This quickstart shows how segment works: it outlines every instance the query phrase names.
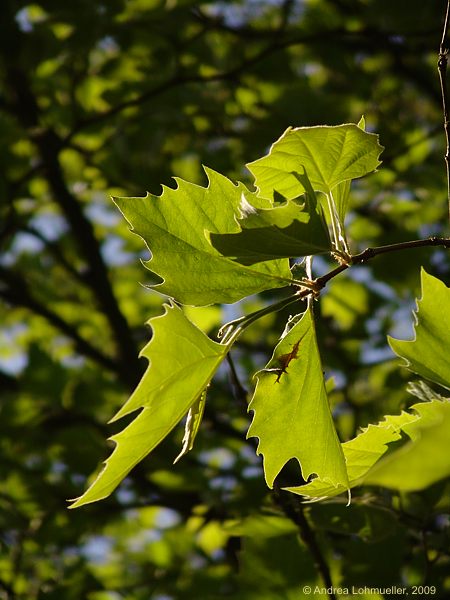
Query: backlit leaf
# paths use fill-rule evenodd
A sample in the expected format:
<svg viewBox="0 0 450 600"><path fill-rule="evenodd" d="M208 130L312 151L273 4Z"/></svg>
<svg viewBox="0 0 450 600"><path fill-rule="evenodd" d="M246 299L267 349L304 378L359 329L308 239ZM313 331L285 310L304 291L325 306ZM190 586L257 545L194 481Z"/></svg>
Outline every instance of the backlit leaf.
<svg viewBox="0 0 450 600"><path fill-rule="evenodd" d="M386 416L384 420L376 425L371 424L352 440L342 444L342 448L345 459L348 476L349 487L353 487L359 484L370 469L388 450L388 444L400 440L402 426L417 419L417 415L403 412L399 416ZM343 485L333 486L319 477L305 485L287 488L291 492L305 496L309 499L314 500L330 497L346 492L347 488Z"/></svg>
<svg viewBox="0 0 450 600"><path fill-rule="evenodd" d="M430 402L414 404L411 408L412 412L403 412L399 415L389 415L376 425L370 425L356 437L342 445L347 467L350 488L364 484L375 484L405 490L422 489L450 473L450 460L447 453L442 453L442 445L450 434L450 402L437 399ZM287 488L291 492L302 495L311 500L318 500L337 495L346 491L345 486L335 487L331 486L322 479L318 478L303 486ZM402 439L402 433L411 439L398 449L388 453L389 445Z"/></svg>
<svg viewBox="0 0 450 600"><path fill-rule="evenodd" d="M204 390L200 396L191 407L187 415L185 427L185 433L182 442L182 448L180 454L174 459L174 464L178 461L193 448L193 445L201 423L206 403L206 390Z"/></svg>
<svg viewBox="0 0 450 600"><path fill-rule="evenodd" d="M249 407L254 413L253 420L248 432L248 437L259 437L258 454L263 454L265 476L268 486L272 487L277 474L290 459L296 458L301 466L303 478L307 479L310 475L315 474L330 485L347 487L347 476L342 449L335 430L328 402L311 310L309 308L284 336L276 347L273 356L265 368L257 374L258 381L254 395Z"/></svg>
<svg viewBox="0 0 450 600"><path fill-rule="evenodd" d="M365 479L364 483L377 485L407 491L418 491L450 475L450 454L445 450L450 439L450 402L436 400L429 403L420 404L413 407L420 414L420 420L405 425L402 430L412 439L398 450L388 455L377 463Z"/></svg>
<svg viewBox="0 0 450 600"><path fill-rule="evenodd" d="M383 148L379 143L377 135L365 132L357 124L345 124L337 126L325 126L288 128L279 139L272 145L269 154L247 165L254 176L261 196L273 199L275 191L290 199L295 198L305 191L304 187L292 173L306 171L311 182L313 189L327 194L343 182L363 176L375 170L380 163L379 158Z"/></svg>
<svg viewBox="0 0 450 600"><path fill-rule="evenodd" d="M389 337L389 344L396 354L405 360L405 366L425 378L441 385L450 390L450 289L445 284L422 269L421 273L422 295L421 299L417 301L417 306L415 332L415 339L411 341L400 341Z"/></svg>
<svg viewBox="0 0 450 600"><path fill-rule="evenodd" d="M270 208L254 209L244 198L241 207L242 218L237 220L241 231L233 234L210 234L211 244L225 256L229 257L244 265L249 265L279 258L285 258L312 255L329 251L331 247L328 231L321 208L307 179L306 173L295 175L307 188L307 192L301 198L283 203Z"/></svg>
<svg viewBox="0 0 450 600"><path fill-rule="evenodd" d="M211 340L191 323L176 305L165 305L165 313L149 321L153 331L153 337L140 354L151 362L141 381L130 398L112 420L114 421L138 409L143 409L123 431L110 439L115 442L116 446L101 472L85 494L75 501L71 509L109 496L130 470L158 445L196 402L207 386L227 352L228 348Z"/></svg>
<svg viewBox="0 0 450 600"><path fill-rule="evenodd" d="M165 281L153 287L158 291L175 298L182 303L202 306L218 302L232 303L246 296L268 289L287 286L292 279L287 259L266 262L251 266L244 266L222 256L208 241L204 231L223 234L236 232L240 229L236 221L243 194L251 198L257 208L265 204L241 184L235 185L225 177L206 168L209 184L206 188L177 179L177 189L164 187L162 196L148 195L142 198L115 198L114 200L136 234L142 237L152 254L152 258L145 265Z"/></svg>

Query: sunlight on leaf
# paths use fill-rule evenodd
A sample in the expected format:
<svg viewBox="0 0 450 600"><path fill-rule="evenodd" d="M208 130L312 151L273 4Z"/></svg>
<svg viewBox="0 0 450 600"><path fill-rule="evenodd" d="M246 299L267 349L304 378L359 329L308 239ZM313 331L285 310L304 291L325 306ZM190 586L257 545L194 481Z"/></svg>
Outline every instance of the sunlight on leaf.
<svg viewBox="0 0 450 600"><path fill-rule="evenodd" d="M265 368L257 374L258 381L254 395L249 407L254 413L253 420L248 432L248 437L259 437L258 453L263 455L265 476L268 486L272 487L276 477L284 465L292 458L298 459L305 480L314 473L333 487L340 486L347 487L347 476L342 449L335 430L327 398L311 309L308 309L284 336L277 346L271 359Z"/></svg>
<svg viewBox="0 0 450 600"><path fill-rule="evenodd" d="M176 189L165 187L161 196L148 195L141 198L114 198L115 202L131 226L133 232L142 237L153 257L145 263L149 269L165 280L154 287L155 290L173 297L182 303L202 306L217 302L231 303L263 290L287 286L292 279L287 259L266 262L251 266L241 265L221 255L208 241L205 231L221 234L239 232L239 226L235 217L239 217L242 195L251 196L256 208L270 205L249 192L242 184L235 185L225 177L209 169L205 169L210 184L206 188L178 179Z"/></svg>
<svg viewBox="0 0 450 600"><path fill-rule="evenodd" d="M422 269L421 273L422 297L417 302L415 333L415 339L411 341L401 341L389 337L389 343L394 352L405 360L405 365L412 371L427 379L439 384L450 390L450 289L445 284Z"/></svg>
<svg viewBox="0 0 450 600"><path fill-rule="evenodd" d="M420 416L420 420L405 425L402 430L412 439L398 450L388 455L375 466L365 479L364 484L377 485L407 491L418 491L450 475L450 454L445 450L450 439L450 404L449 400L437 401L413 406Z"/></svg>
<svg viewBox="0 0 450 600"><path fill-rule="evenodd" d="M291 173L306 170L314 190L328 194L337 186L345 181L361 177L375 170L380 165L379 156L384 148L379 144L377 135L365 132L357 124L345 124L337 126L324 126L288 128L280 138L272 145L269 154L247 165L249 169L255 177L257 187L261 196L273 199L275 191L290 199L297 197L304 192L304 187Z"/></svg>
<svg viewBox="0 0 450 600"><path fill-rule="evenodd" d="M353 439L343 444L342 447L346 462L350 487L374 483L398 489L414 489L408 486L416 485L420 489L443 477L450 466L450 460L447 454L436 461L436 468L433 464L437 453L442 454L442 435L449 435L450 417L450 403L436 399L430 402L416 404L411 407L412 412L403 412L399 415L389 415L376 425L371 424ZM338 488L331 486L320 477L303 486L286 488L291 492L302 495L311 501L318 500L344 493L346 489L342 486ZM402 433L412 439L388 455L389 444L402 441ZM417 459L412 476L408 476L408 456ZM421 452L419 444L423 435L424 440L422 448L427 456L422 456L422 463L419 459ZM429 443L437 433L434 447ZM418 450L413 449L418 445Z"/></svg>
<svg viewBox="0 0 450 600"><path fill-rule="evenodd" d="M299 180L305 183L307 190L305 194L297 199L278 204L270 208L253 209L243 198L247 205L241 207L242 217L238 221L241 232L230 234L221 234L209 233L211 244L225 256L229 257L244 265L249 265L279 258L286 258L312 255L329 251L331 247L328 231L321 207L308 181L306 173L295 174Z"/></svg>
<svg viewBox="0 0 450 600"><path fill-rule="evenodd" d="M180 308L173 305L165 305L165 314L149 321L153 331L153 337L140 354L151 362L141 381L130 398L112 420L112 422L138 409L143 409L124 430L111 438L117 445L101 472L84 495L75 501L69 508L78 507L107 497L131 470L160 443L196 402L208 385L215 372L227 353L228 347L212 341L187 319Z"/></svg>

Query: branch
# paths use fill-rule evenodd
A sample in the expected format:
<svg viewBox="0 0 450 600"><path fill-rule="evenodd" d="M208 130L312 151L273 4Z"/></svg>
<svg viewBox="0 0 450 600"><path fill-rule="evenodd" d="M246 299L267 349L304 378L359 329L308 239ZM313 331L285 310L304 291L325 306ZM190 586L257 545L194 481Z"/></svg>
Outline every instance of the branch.
<svg viewBox="0 0 450 600"><path fill-rule="evenodd" d="M298 528L301 539L309 551L313 559L315 565L327 589L332 590L327 593L329 600L336 600L336 596L333 591L333 585L329 569L316 538L314 530L310 526L308 521L304 513L304 508L301 502L293 503L292 494L284 491L274 486L274 495L275 501L285 514Z"/></svg>
<svg viewBox="0 0 450 600"><path fill-rule="evenodd" d="M141 377L142 371L135 343L129 326L121 310L108 275L108 270L100 251L99 243L95 235L92 223L87 219L79 202L67 187L59 155L64 143L53 130L42 127L40 109L27 73L20 65L21 47L26 44L23 34L19 31L17 22L12 11L7 11L2 25L7 30L9 37L17 51L11 59L6 61L5 80L11 94L11 109L21 124L32 132L31 136L38 148L49 185L55 200L60 207L71 228L73 236L79 247L80 253L84 256L89 269L86 275L86 280L107 320L112 331L116 345L117 362L114 367L124 382L132 388ZM0 52L7 58L8 45L4 39L0 39ZM83 346L83 339L72 330L70 337ZM40 314L49 312L44 305L40 307ZM57 328L72 327L63 321ZM59 317L50 312L47 318L56 318L57 322Z"/></svg>
<svg viewBox="0 0 450 600"><path fill-rule="evenodd" d="M373 248L368 248L358 254L349 256L348 260L321 277L313 280L306 279L292 282L291 286L300 287L297 292L277 302L252 313L242 316L227 323L220 328L218 336L222 344L232 345L247 327L265 315L282 310L296 301L305 299L311 295L317 297L329 281L352 266L364 263L379 255L413 248L433 246L442 246L450 249L450 238L431 237L427 238L397 243Z"/></svg>
<svg viewBox="0 0 450 600"><path fill-rule="evenodd" d="M356 255L351 255L348 263L342 264L323 276L314 280L315 293L320 292L331 279L352 266L364 263L382 254L420 247L437 246L441 246L446 248L450 248L450 238L429 237L428 238L403 242L381 246L374 248L368 248ZM311 290L303 290L297 295L303 298L311 293Z"/></svg>
<svg viewBox="0 0 450 600"><path fill-rule="evenodd" d="M438 64L437 62L439 75L441 92L444 121L444 130L446 141L446 151L444 157L446 165L447 181L447 197L449 208L449 220L450 218L450 126L448 100L448 88L446 78L447 70L448 54L449 50L446 46L446 40L448 31L450 7L450 0L448 0L441 42L439 47Z"/></svg>
<svg viewBox="0 0 450 600"><path fill-rule="evenodd" d="M248 405L247 396L248 396L248 392L241 382L238 374L233 360L231 356L230 352L228 352L226 357L230 370L231 379L233 392L236 399L242 403L247 410Z"/></svg>
<svg viewBox="0 0 450 600"><path fill-rule="evenodd" d="M4 267L0 266L0 280L4 281L8 287L4 289L0 289L0 296L9 304L26 308L45 319L53 326L73 341L80 354L92 359L104 367L116 373L119 368L112 358L105 355L78 334L77 330L63 319L59 315L40 303L37 299L32 296L25 281L21 279L16 275L9 272Z"/></svg>

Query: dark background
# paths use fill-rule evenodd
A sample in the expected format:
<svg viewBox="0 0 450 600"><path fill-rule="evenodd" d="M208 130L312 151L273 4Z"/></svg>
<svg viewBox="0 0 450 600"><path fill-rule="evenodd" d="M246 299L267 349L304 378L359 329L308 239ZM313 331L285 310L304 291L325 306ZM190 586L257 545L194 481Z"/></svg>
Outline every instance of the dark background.
<svg viewBox="0 0 450 600"><path fill-rule="evenodd" d="M364 113L368 130L378 132L385 148L380 172L354 184L348 228L353 250L446 232L447 209L441 100L436 65L446 3L418 0L193 2L189 0L21 1L2 0L0 11L0 587L0 600L158 600L232 597L246 599L302 598L301 585L323 585L310 551L297 537L295 524L280 511L264 482L259 458L244 437L250 419L223 369L211 391L206 416L193 452L172 468L184 432L179 427L149 458L136 468L110 500L69 512L66 500L80 495L110 449L105 439L124 425L105 425L134 387L146 365L137 356L150 334L144 323L161 312L161 296L140 286L153 280L138 260L149 256L140 240L130 234L109 196L160 193L160 184L173 185L172 175L205 184L202 164L251 184L245 164L263 155L286 127L357 122ZM333 281L318 310L318 328L327 376L334 376L336 386L330 397L342 441L353 437L358 428L415 402L404 390L410 374L400 369L386 343L386 335L410 336L410 312L419 289L419 265L448 282L450 267L444 251L427 248L382 257ZM303 510L335 585L435 584L442 599L449 587L448 487L442 481L421 493L407 494L362 488L347 509L343 498ZM251 389L250 374L265 363L284 326L288 312L267 317L247 332L234 353L243 385ZM187 309L189 316L213 336L223 320L261 306L264 299L253 297L240 306ZM279 530L264 517L279 512Z"/></svg>

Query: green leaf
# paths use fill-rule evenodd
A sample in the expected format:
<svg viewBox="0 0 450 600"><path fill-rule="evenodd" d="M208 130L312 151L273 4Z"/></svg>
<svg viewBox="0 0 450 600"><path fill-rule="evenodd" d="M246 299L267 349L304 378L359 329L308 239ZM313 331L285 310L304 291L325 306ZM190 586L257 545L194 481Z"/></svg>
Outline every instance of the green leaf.
<svg viewBox="0 0 450 600"><path fill-rule="evenodd" d="M450 475L450 454L446 450L450 437L450 402L446 400L436 400L432 402L412 406L420 416L420 420L404 425L403 431L412 439L398 450L388 455L376 464L365 479L364 483L382 486L407 491L416 491L424 489L430 485Z"/></svg>
<svg viewBox="0 0 450 600"><path fill-rule="evenodd" d="M274 191L289 199L297 197L305 191L304 187L293 174L306 170L314 190L329 194L342 182L364 176L377 168L380 163L379 158L383 148L379 143L377 135L365 132L357 124L345 124L337 126L323 126L294 128L288 128L280 138L272 145L269 154L247 165L254 176L261 196L274 199Z"/></svg>
<svg viewBox="0 0 450 600"><path fill-rule="evenodd" d="M259 437L258 454L264 455L264 467L266 482L270 488L282 467L292 458L296 458L300 464L304 480L314 473L332 486L347 486L348 482L343 453L334 426L327 398L311 309L308 309L303 315L282 338L266 368L258 373L258 381L254 395L249 407L254 413L253 420L248 432L248 437Z"/></svg>
<svg viewBox="0 0 450 600"><path fill-rule="evenodd" d="M241 232L232 234L220 234L210 233L211 244L223 255L231 258L244 265L250 265L258 262L276 259L312 255L329 251L331 244L328 231L321 207L317 202L315 194L308 181L306 173L295 174L307 189L306 194L298 199L279 204L272 208L255 209L243 198L241 205L242 218L237 219Z"/></svg>
<svg viewBox="0 0 450 600"><path fill-rule="evenodd" d="M381 465L388 464L397 457L401 457L404 452L412 452L414 457L416 451L406 449L415 445L422 435L422 431L436 426L446 428L450 425L447 421L450 404L437 399L431 402L419 403L412 406L413 413L403 412L399 415L389 415L376 425L371 424L352 440L341 445L345 457L350 488L367 483L377 483L385 485L382 481L383 476L386 483L395 481L393 475L391 479L384 475ZM334 487L322 479L318 478L305 485L287 488L291 492L302 495L312 501L334 496L346 491L345 486ZM433 452L428 452L428 473L422 473L422 482L431 482L441 477L441 473L448 467L449 462L448 458L437 460L438 468L433 468L434 455L442 453L442 431L436 430L438 434ZM396 474L397 478L394 485L388 486L403 490L409 481L407 471L409 467L405 461ZM382 458L389 451L389 445L402 439L402 433L410 437L412 441ZM380 461L380 475L378 482L376 478L377 470L372 468ZM430 429L429 434L433 435ZM427 433L426 438L430 439Z"/></svg>
<svg viewBox="0 0 450 600"><path fill-rule="evenodd" d="M173 304L165 306L165 313L149 321L153 331L153 337L140 353L151 362L142 379L133 394L112 420L112 422L140 408L144 408L123 431L111 438L116 444L114 451L105 464L104 468L86 492L70 506L73 508L108 497L130 470L146 456L160 443L196 402L206 388L218 367L228 351L228 347L212 341L187 319L180 308Z"/></svg>
<svg viewBox="0 0 450 600"><path fill-rule="evenodd" d="M405 360L405 366L409 369L425 378L441 385L450 390L450 341L449 337L450 327L450 290L445 284L422 269L421 274L422 296L417 302L415 333L415 339L411 341L400 341L389 337L389 343L394 352Z"/></svg>
<svg viewBox="0 0 450 600"><path fill-rule="evenodd" d="M250 196L255 207L268 206L267 202L250 193L242 184L235 185L225 177L209 169L205 169L209 180L207 188L176 179L178 187L174 189L164 187L161 197L148 194L145 198L114 198L115 202L131 226L133 231L144 239L153 257L144 264L165 281L153 288L184 303L202 306L213 303L232 303L246 296L268 289L287 286L292 279L287 259L277 260L250 266L241 265L222 256L208 241L205 231L223 234L240 231L235 217L239 217L239 209L243 194Z"/></svg>
<svg viewBox="0 0 450 600"><path fill-rule="evenodd" d="M182 449L179 455L175 458L174 463L176 463L193 448L194 442L202 420L206 402L206 390L204 390L198 399L194 403L188 412L185 427L185 433L182 442Z"/></svg>
<svg viewBox="0 0 450 600"><path fill-rule="evenodd" d="M334 204L341 228L343 228L346 214L348 209L349 203L349 197L351 185L351 180L346 180L335 187L333 191L332 196Z"/></svg>

